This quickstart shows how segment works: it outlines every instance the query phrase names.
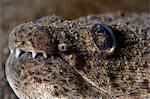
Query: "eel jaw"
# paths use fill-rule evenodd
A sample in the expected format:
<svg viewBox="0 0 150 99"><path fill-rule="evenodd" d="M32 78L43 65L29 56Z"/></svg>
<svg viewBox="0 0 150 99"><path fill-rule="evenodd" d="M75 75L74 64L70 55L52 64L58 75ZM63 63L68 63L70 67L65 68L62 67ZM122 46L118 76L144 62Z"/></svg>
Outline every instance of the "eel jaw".
<svg viewBox="0 0 150 99"><path fill-rule="evenodd" d="M23 52L25 52L19 49L20 48L12 49L10 47L10 54L11 54L15 53L15 57L18 58L19 58L20 54ZM32 57L34 60L39 52L32 51L31 54L32 52ZM47 58L48 57L46 53L47 52L44 52L42 53L44 58Z"/></svg>

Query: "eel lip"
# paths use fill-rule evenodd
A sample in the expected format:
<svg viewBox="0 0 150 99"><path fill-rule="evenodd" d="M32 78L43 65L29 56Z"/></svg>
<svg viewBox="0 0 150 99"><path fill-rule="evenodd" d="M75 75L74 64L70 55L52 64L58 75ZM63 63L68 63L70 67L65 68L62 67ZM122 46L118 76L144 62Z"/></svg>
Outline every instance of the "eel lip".
<svg viewBox="0 0 150 99"><path fill-rule="evenodd" d="M23 51L18 48L14 49L10 49L10 54L15 53L15 57L18 58L19 58L20 55ZM32 58L35 59L38 53L38 52L33 51L31 52L32 54ZM44 58L47 58L49 56L45 53L47 52L44 52L42 53Z"/></svg>

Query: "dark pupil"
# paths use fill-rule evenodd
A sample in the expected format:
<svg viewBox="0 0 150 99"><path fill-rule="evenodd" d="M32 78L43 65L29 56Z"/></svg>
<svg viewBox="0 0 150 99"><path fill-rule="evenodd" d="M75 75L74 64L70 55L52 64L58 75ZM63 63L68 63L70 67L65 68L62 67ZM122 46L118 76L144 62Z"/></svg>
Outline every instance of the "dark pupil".
<svg viewBox="0 0 150 99"><path fill-rule="evenodd" d="M62 46L62 49L64 49L64 46Z"/></svg>
<svg viewBox="0 0 150 99"><path fill-rule="evenodd" d="M113 42L113 41L109 32L102 24L96 24L92 27L91 32L92 33L91 36L92 38L97 47L101 50L105 50L111 47Z"/></svg>

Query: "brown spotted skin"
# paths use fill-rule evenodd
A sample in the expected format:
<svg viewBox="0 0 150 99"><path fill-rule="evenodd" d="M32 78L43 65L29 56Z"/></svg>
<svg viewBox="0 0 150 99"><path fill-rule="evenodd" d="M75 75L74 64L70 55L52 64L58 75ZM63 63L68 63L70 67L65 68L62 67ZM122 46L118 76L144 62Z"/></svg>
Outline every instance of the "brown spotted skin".
<svg viewBox="0 0 150 99"><path fill-rule="evenodd" d="M48 33L40 27L36 26L34 23L30 22L31 23L24 23L14 28L12 32L10 33L9 38L9 48L14 50L15 49L17 48L23 51L28 52L45 53L45 52L48 53L54 51L54 47L55 48L53 43L53 39L48 35Z"/></svg>
<svg viewBox="0 0 150 99"><path fill-rule="evenodd" d="M57 21L61 21L60 22L64 20L62 18L58 16L53 15L51 16L46 16L39 19L34 23L36 24L43 27L50 27L48 26L53 25L51 24Z"/></svg>
<svg viewBox="0 0 150 99"><path fill-rule="evenodd" d="M9 66L10 67L6 67L6 74L8 78L8 81L11 82L11 87L14 88L14 92L18 95L17 96L24 99L29 98L29 99L34 98L46 99L65 98L86 98L88 93L88 98L98 98L105 95L99 93L99 91L95 89L89 84L73 70L71 66L70 66L62 59L58 57L49 57L49 58L45 60L42 56L38 56L35 60L33 60L31 55L27 53L25 53L19 57L19 59L15 59L13 53L9 58L10 62L7 62L7 66ZM32 66L31 64L32 62Z"/></svg>
<svg viewBox="0 0 150 99"><path fill-rule="evenodd" d="M12 88L17 95L19 97L24 99L29 98L36 98L49 99L53 98L78 99L98 99L103 96L103 99L116 98L146 99L150 97L150 31L150 21L144 21L150 16L145 14L138 15L106 14L101 15L84 17L70 21L64 20L59 20L53 21L54 17L52 18L45 18L47 23L39 21L35 22L38 26L43 27L46 32L45 34L41 34L38 32L37 34L43 37L50 35L49 39L45 41L48 41L54 39L50 44L52 46L42 45L38 40L38 46L44 46L40 48L46 47L49 49L54 49L54 53L58 53L57 54L49 56L46 60L43 56L39 55L33 60L30 53L26 53L21 54L19 58L15 58L15 53L11 54L10 55L7 61L6 68L6 75L9 83ZM108 25L112 30L115 36L116 42L116 49L111 53L104 53L100 50L95 47L93 42L90 38L91 29L94 24L99 22L104 23ZM12 32L10 35L9 41L13 38L20 39L15 34L14 37ZM10 41L10 47L12 48L17 46L16 42L11 45ZM29 46L24 48L28 52L30 52ZM39 37L34 35L31 39L36 39ZM27 28L24 29L27 31ZM27 38L30 36L26 36Z"/></svg>

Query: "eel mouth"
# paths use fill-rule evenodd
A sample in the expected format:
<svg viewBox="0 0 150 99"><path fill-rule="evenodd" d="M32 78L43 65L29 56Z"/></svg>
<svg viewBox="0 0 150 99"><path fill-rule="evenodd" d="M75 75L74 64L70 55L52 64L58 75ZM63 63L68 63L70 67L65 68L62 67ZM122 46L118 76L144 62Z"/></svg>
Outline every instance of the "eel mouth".
<svg viewBox="0 0 150 99"><path fill-rule="evenodd" d="M29 51L22 49L18 48L12 49L10 47L10 54L15 53L15 57L18 58L20 58L18 57L22 54L20 53L27 52L27 53L30 52L32 53L32 58L35 59L37 55L37 54L42 53L44 58L47 58L48 56L46 52L44 51L38 50L34 51L36 50L27 50Z"/></svg>

